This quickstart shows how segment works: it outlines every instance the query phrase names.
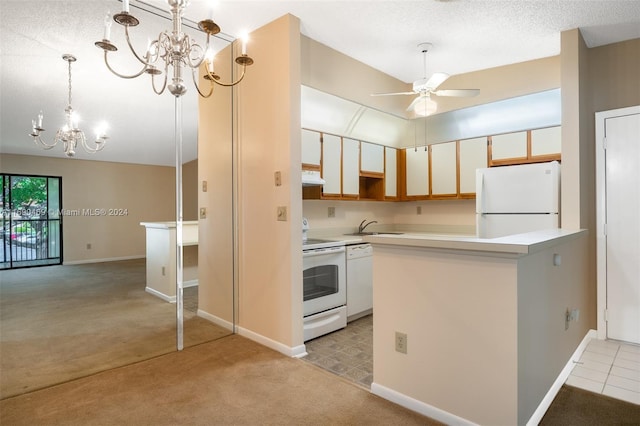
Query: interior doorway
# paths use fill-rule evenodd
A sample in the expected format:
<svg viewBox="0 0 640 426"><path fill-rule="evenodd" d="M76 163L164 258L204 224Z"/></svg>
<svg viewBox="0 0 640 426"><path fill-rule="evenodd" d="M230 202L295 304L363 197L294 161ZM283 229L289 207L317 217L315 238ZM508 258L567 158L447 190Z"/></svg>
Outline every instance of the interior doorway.
<svg viewBox="0 0 640 426"><path fill-rule="evenodd" d="M640 344L640 251L640 160L640 106L596 113L597 239L598 291L598 337Z"/></svg>
<svg viewBox="0 0 640 426"><path fill-rule="evenodd" d="M2 247L0 251L0 269L9 269L34 266L57 265L62 263L62 212L61 177L6 174L1 174L2 192L0 196L0 206L2 210L1 226L2 232Z"/></svg>

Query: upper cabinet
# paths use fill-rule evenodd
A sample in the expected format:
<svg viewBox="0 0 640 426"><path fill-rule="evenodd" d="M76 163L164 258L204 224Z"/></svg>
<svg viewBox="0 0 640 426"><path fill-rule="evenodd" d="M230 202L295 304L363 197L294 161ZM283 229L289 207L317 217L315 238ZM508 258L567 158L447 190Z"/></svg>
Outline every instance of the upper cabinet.
<svg viewBox="0 0 640 426"><path fill-rule="evenodd" d="M475 196L476 185L475 187L476 169L487 167L487 137L468 139L459 141L459 193L462 198L467 198Z"/></svg>
<svg viewBox="0 0 640 426"><path fill-rule="evenodd" d="M398 166L397 168L398 160L397 149L389 147L384 147L384 153L385 171L384 175L385 187L385 199L397 199L398 195Z"/></svg>
<svg viewBox="0 0 640 426"><path fill-rule="evenodd" d="M431 193L433 197L447 198L456 197L458 192L457 185L457 141L432 145L430 147L431 154L430 158L431 168Z"/></svg>
<svg viewBox="0 0 640 426"><path fill-rule="evenodd" d="M342 142L340 137L324 133L322 143L322 176L325 181L323 188L323 196L328 197L341 197L341 169L342 147Z"/></svg>
<svg viewBox="0 0 640 426"><path fill-rule="evenodd" d="M342 159L342 193L343 197L352 197L357 198L360 193L360 186L359 182L360 170L359 164L360 152L360 142L356 140L347 138L343 138Z"/></svg>
<svg viewBox="0 0 640 426"><path fill-rule="evenodd" d="M384 173L385 169L384 159L385 151L383 146L361 141L361 162L360 169L361 173L377 173L381 174Z"/></svg>
<svg viewBox="0 0 640 426"><path fill-rule="evenodd" d="M554 127L543 128L514 133L491 136L489 138L489 166L497 166L543 162L556 160L561 161L561 126L552 126Z"/></svg>
<svg viewBox="0 0 640 426"><path fill-rule="evenodd" d="M535 157L553 155L558 155L561 151L561 127L559 126L541 129L531 130L531 156Z"/></svg>
<svg viewBox="0 0 640 426"><path fill-rule="evenodd" d="M403 150L405 177L405 196L409 199L425 199L429 194L429 150L423 147L417 148L408 148Z"/></svg>
<svg viewBox="0 0 640 426"><path fill-rule="evenodd" d="M301 134L301 152L302 166L303 170L320 170L321 160L321 135L319 132L302 129Z"/></svg>
<svg viewBox="0 0 640 426"><path fill-rule="evenodd" d="M491 136L491 158L493 162L506 161L517 162L522 161L526 161L527 155L527 131L523 132L511 133L506 134Z"/></svg>

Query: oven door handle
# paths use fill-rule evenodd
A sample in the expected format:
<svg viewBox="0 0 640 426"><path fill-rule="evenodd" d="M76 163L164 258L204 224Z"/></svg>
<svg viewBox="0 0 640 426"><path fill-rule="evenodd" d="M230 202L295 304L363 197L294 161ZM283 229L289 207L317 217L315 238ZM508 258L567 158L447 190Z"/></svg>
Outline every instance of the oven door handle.
<svg viewBox="0 0 640 426"><path fill-rule="evenodd" d="M345 249L344 245L339 247L333 247L313 249L303 251L303 257L310 257L324 255L341 253L345 253Z"/></svg>

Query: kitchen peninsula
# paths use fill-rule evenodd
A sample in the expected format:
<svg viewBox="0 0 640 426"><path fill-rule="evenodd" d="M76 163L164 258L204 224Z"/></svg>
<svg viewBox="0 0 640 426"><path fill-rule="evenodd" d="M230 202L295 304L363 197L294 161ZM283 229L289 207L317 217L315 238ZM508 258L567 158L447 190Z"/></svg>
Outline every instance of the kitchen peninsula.
<svg viewBox="0 0 640 426"><path fill-rule="evenodd" d="M579 310L586 310L593 298L587 287L587 232L556 229L489 239L423 234L381 235L364 237L374 245L374 380L371 392L446 423L509 424L525 424L539 413L546 395L585 336L584 321L579 322ZM395 350L396 332L406 334L406 354ZM577 314L568 321L568 310Z"/></svg>

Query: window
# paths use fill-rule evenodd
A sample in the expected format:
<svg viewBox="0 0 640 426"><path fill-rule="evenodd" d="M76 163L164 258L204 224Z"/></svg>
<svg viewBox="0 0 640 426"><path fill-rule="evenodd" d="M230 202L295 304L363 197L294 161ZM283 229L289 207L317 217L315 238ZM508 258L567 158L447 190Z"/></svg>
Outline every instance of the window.
<svg viewBox="0 0 640 426"><path fill-rule="evenodd" d="M0 269L9 269L22 267L35 266L53 265L62 263L61 183L61 177L35 176L1 174L2 192L0 198L0 207L2 211L1 225L2 233L2 246L0 260Z"/></svg>

